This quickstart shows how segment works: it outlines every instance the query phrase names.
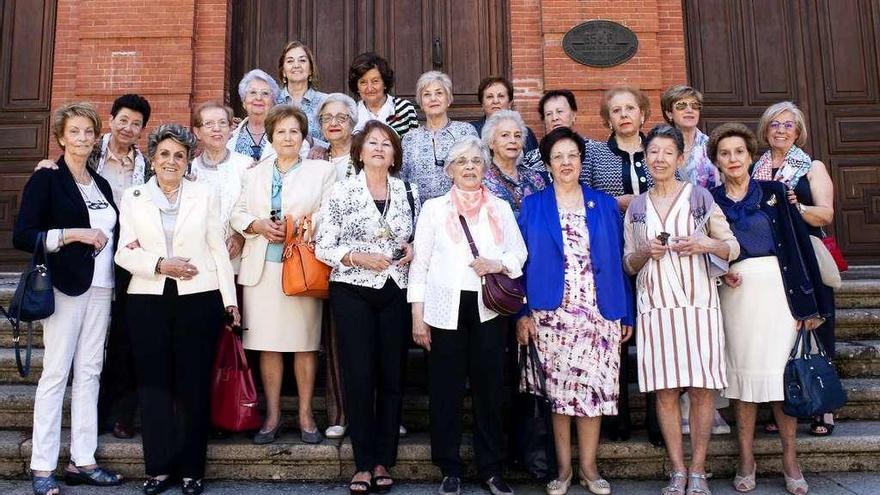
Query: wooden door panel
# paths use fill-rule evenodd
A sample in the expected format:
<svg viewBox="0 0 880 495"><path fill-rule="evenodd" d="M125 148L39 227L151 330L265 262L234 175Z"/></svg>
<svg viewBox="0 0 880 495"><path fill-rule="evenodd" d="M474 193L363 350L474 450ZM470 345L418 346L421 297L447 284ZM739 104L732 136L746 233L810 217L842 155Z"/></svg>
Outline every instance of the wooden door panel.
<svg viewBox="0 0 880 495"><path fill-rule="evenodd" d="M820 55L824 78L824 95L826 104L851 103L876 103L878 99L878 88L877 51L873 35L871 9L868 2L853 0L821 0L815 5L818 11L815 18L818 23Z"/></svg>
<svg viewBox="0 0 880 495"><path fill-rule="evenodd" d="M387 59L395 72L395 83L394 94L414 101L416 82L422 73L432 68L431 58L433 23L433 0L376 0L375 17L375 51Z"/></svg>
<svg viewBox="0 0 880 495"><path fill-rule="evenodd" d="M745 53L745 68L737 77L744 78L748 104L764 107L782 100L799 100L798 86L797 41L798 30L790 15L791 3L787 0L748 0L741 3L743 20Z"/></svg>
<svg viewBox="0 0 880 495"><path fill-rule="evenodd" d="M880 153L880 115L875 108L846 107L834 106L825 109L829 138L827 142L830 154L859 153L867 153L876 154Z"/></svg>
<svg viewBox="0 0 880 495"><path fill-rule="evenodd" d="M859 157L834 157L830 162L836 187L836 211L837 237L842 249L850 259L856 262L876 262L878 245L880 245L880 168L876 159Z"/></svg>
<svg viewBox="0 0 880 495"><path fill-rule="evenodd" d="M685 9L689 60L688 66L691 83L703 93L706 105L705 112L711 113L712 106L723 105L742 105L745 101L743 86L744 72L741 20L737 1L723 0L688 1Z"/></svg>

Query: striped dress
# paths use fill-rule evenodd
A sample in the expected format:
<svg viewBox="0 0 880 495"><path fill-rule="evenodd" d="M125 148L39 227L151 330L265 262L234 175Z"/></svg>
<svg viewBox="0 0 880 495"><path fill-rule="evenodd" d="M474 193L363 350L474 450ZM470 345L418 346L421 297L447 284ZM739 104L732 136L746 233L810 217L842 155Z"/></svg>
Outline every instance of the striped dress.
<svg viewBox="0 0 880 495"><path fill-rule="evenodd" d="M710 278L707 256L680 256L671 250L659 260L650 259L638 273L636 285L638 308L636 340L638 357L637 361L639 385L642 392L681 387L694 387L710 389L722 389L727 386L724 333L715 279ZM673 237L691 235L697 225L691 211L690 196L692 185L684 186L664 219L660 217L649 196L645 198L647 203L643 217L633 219L629 210L625 221L626 255L633 253L664 231ZM705 229L710 237L730 242L732 255L738 254L738 246L720 209L713 203Z"/></svg>

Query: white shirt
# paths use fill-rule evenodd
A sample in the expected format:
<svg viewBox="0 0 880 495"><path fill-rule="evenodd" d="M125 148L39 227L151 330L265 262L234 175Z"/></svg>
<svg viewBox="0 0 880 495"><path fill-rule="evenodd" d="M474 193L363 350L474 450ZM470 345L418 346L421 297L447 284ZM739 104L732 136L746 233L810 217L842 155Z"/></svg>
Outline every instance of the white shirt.
<svg viewBox="0 0 880 495"><path fill-rule="evenodd" d="M386 99L379 112L375 114L371 112L361 99L358 103L358 117L357 124L353 130L353 135L363 129L367 122L371 120L377 120L383 123L386 123L388 117L394 113L394 102L392 97L386 94Z"/></svg>
<svg viewBox="0 0 880 495"><path fill-rule="evenodd" d="M115 248L113 240L113 231L117 221L117 215L97 186L96 182L92 180L89 186L77 185L88 207L90 203L98 205L106 203L106 207L99 209L88 208L90 228L101 230L108 239L107 243L95 259L91 287L114 288L115 284L113 256L115 252Z"/></svg>
<svg viewBox="0 0 880 495"><path fill-rule="evenodd" d="M448 234L447 223L450 214L454 209L449 192L439 197L428 200L423 204L418 219L414 243L415 257L411 264L409 275L408 302L424 302L423 321L433 327L445 329L457 329L459 313L460 292L464 290L477 291L480 321L485 322L499 315L485 307L482 299L480 279L469 265L474 260L463 231L459 242L454 241ZM508 276L515 278L522 276L522 268L527 256L526 248L512 211L508 203L492 195L490 199L502 222L503 244L496 245L489 224L486 208L481 209L477 223L469 222L469 227L480 255L485 258L499 260L506 268Z"/></svg>

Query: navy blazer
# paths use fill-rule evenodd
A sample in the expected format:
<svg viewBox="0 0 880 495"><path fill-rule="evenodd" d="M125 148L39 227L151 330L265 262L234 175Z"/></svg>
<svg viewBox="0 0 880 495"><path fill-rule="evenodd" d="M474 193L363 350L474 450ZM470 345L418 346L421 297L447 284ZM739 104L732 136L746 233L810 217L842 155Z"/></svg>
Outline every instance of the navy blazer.
<svg viewBox="0 0 880 495"><path fill-rule="evenodd" d="M561 227L554 189L552 186L524 198L518 221L529 255L524 267L524 278L527 296L527 305L521 314L525 314L532 309L553 310L561 306L564 289L564 251ZM608 195L581 184L585 206L587 227L589 232L590 254L596 286L598 306L603 317L608 320L619 320L626 325L632 325L634 320L632 293L629 280L623 269L623 238L622 221L616 201Z"/></svg>
<svg viewBox="0 0 880 495"><path fill-rule="evenodd" d="M13 232L13 245L17 249L33 254L38 233L61 228L91 228L88 209L63 156L57 162L58 170L41 169L34 172L23 189L20 206ZM66 295L75 296L83 294L90 288L94 271L93 246L78 242L63 245L58 252L47 254L47 263L51 273L54 287ZM118 214L109 183L89 167L85 167L104 196ZM118 238L118 223L114 230L114 238Z"/></svg>

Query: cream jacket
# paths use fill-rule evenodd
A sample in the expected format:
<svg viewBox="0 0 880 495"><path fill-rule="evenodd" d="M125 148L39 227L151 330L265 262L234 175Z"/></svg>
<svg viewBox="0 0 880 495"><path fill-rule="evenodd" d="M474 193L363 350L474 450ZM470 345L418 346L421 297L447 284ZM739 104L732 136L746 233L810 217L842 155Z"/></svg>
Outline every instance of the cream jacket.
<svg viewBox="0 0 880 495"><path fill-rule="evenodd" d="M214 193L205 186L183 179L180 191L180 206L174 229L173 250L175 256L189 258L189 262L197 267L199 273L190 280L177 280L178 293L182 295L211 291L219 289L225 306L237 306L233 272L223 236L224 230L218 214L219 201ZM146 187L157 180L153 177L144 185L131 187L124 192L120 211L120 236L115 258L117 264L132 273L132 280L128 287L128 294L141 294L162 295L167 276L154 273L160 257L165 257L168 251L158 206L153 201ZM133 249L126 247L136 240L139 246Z"/></svg>

